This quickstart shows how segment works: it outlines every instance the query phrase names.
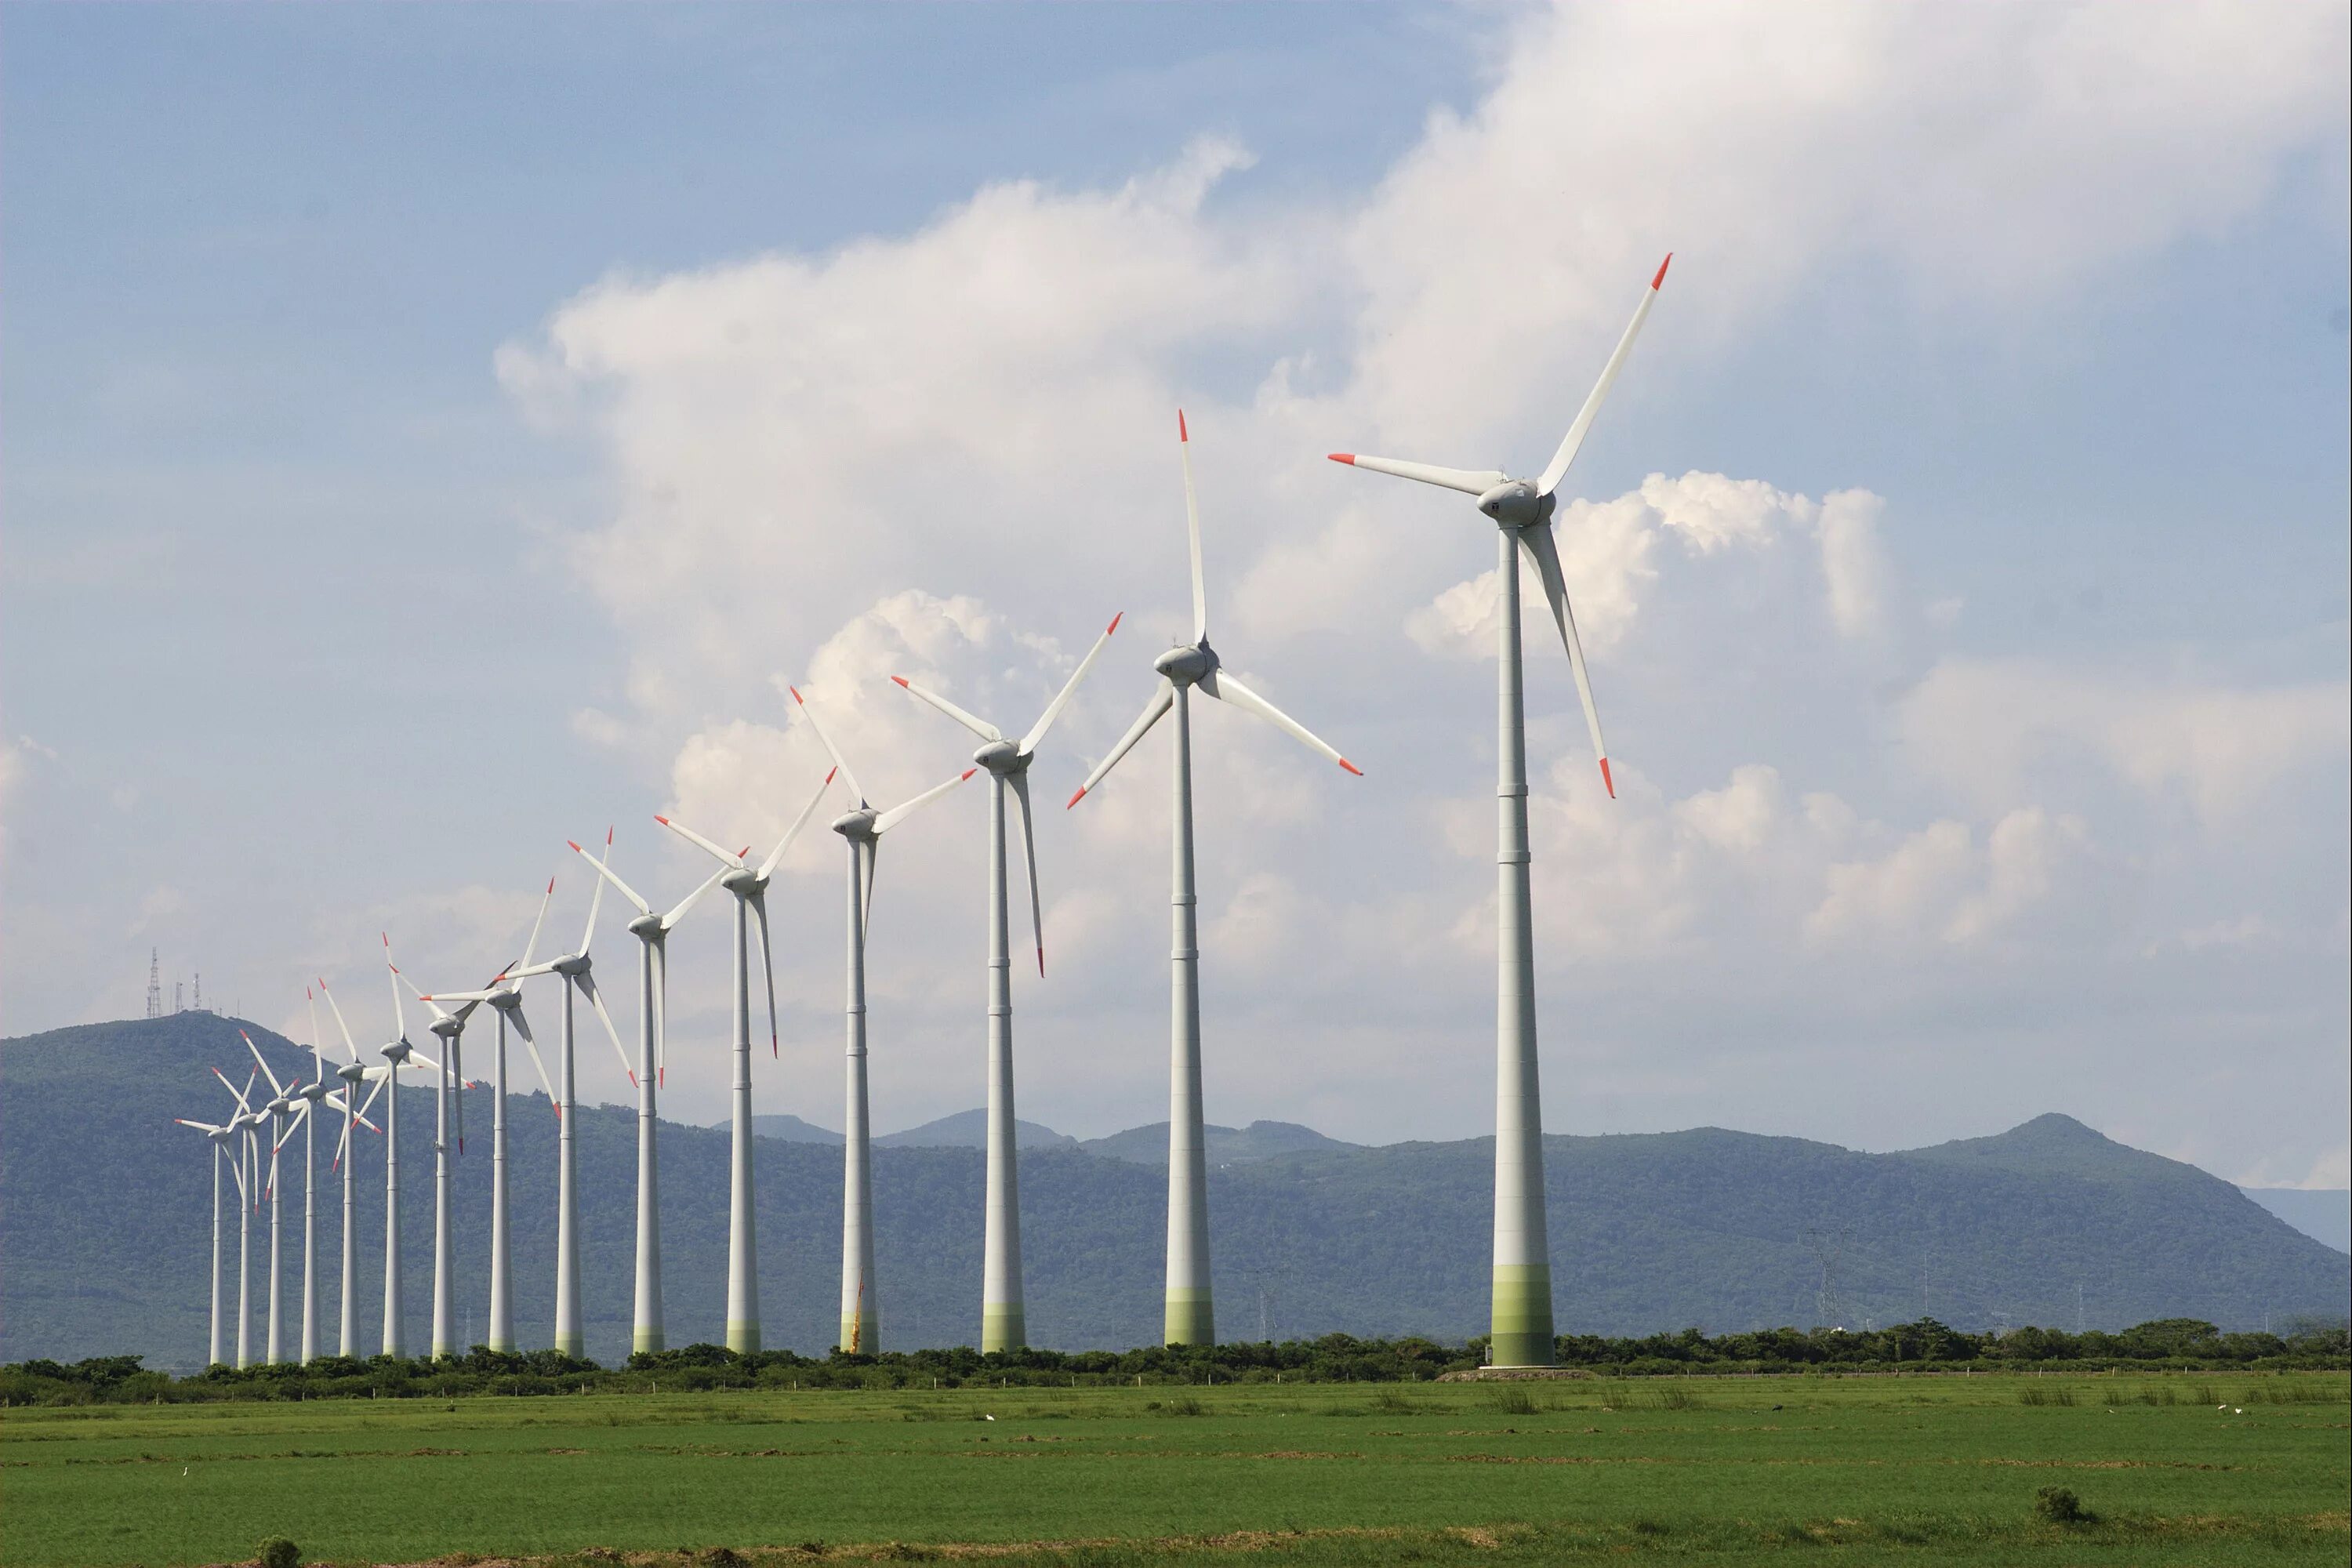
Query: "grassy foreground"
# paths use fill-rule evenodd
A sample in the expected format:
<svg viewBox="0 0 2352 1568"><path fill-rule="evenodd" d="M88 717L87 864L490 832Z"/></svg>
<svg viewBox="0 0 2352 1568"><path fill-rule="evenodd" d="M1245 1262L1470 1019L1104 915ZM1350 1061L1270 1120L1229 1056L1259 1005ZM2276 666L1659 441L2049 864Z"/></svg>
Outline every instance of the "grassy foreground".
<svg viewBox="0 0 2352 1568"><path fill-rule="evenodd" d="M678 1394L10 1410L0 1426L0 1564L206 1563L250 1560L265 1535L290 1537L310 1563L372 1563L538 1557L588 1563L652 1553L660 1563L969 1557L1002 1563L1530 1563L1633 1556L1700 1563L1798 1555L1853 1563L2341 1563L2347 1559L2352 1385L2336 1374L2284 1378L1689 1378L1519 1385L1413 1385ZM2038 1489L2071 1488L2092 1519L2054 1524L2034 1511Z"/></svg>

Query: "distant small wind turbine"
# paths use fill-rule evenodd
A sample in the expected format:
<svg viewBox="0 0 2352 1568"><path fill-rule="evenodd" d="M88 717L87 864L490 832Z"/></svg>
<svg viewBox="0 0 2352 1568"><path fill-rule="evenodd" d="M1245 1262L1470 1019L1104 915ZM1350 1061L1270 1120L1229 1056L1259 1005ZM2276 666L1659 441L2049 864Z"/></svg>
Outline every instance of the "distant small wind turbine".
<svg viewBox="0 0 2352 1568"><path fill-rule="evenodd" d="M839 1347L852 1353L877 1353L880 1348L880 1310L874 1264L865 970L868 922L881 837L917 811L969 779L979 769L971 768L887 810L875 809L798 689L790 689L792 698L829 754L856 805L829 825L843 837L848 851L846 1054L844 1219Z"/></svg>
<svg viewBox="0 0 2352 1568"><path fill-rule="evenodd" d="M780 1056L771 937L765 894L781 859L831 784L835 773L828 772L798 817L756 869L747 860L750 846L734 852L668 816L656 816L656 821L719 862L719 882L734 899L730 1049L732 1066L729 1255L725 1333L728 1348L744 1354L761 1349L762 1330L758 1284L756 1221L753 1205L750 945L751 927L756 923L771 1019L772 1058Z"/></svg>
<svg viewBox="0 0 2352 1568"><path fill-rule="evenodd" d="M892 677L896 683L982 739L971 759L990 774L986 995L987 1135L982 1352L1015 1349L1025 1345L1025 1308L1020 1243L1007 896L1005 796L1008 787L1017 798L1039 974L1045 972L1041 900L1038 885L1028 770L1037 748L1117 628L1121 616L1116 616L1026 734L1016 744L989 722L903 677Z"/></svg>

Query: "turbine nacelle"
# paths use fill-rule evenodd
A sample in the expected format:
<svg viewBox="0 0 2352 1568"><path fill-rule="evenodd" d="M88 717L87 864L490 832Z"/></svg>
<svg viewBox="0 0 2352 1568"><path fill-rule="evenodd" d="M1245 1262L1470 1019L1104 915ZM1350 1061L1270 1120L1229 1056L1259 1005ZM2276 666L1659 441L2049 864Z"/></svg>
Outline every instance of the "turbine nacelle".
<svg viewBox="0 0 2352 1568"><path fill-rule="evenodd" d="M550 966L551 972L569 979L578 978L590 973L592 965L590 955L584 952L576 952L552 961Z"/></svg>
<svg viewBox="0 0 2352 1568"><path fill-rule="evenodd" d="M1031 759L1022 752L1017 743L1009 740L998 739L984 743L972 753L972 762L994 775L1008 776L1025 772Z"/></svg>
<svg viewBox="0 0 2352 1568"><path fill-rule="evenodd" d="M647 942L659 942L667 933L663 916L648 912L631 920L625 928L629 933Z"/></svg>
<svg viewBox="0 0 2352 1568"><path fill-rule="evenodd" d="M520 991L509 987L503 987L492 992L487 998L488 1004L499 1013L511 1016L519 1011L522 1000Z"/></svg>
<svg viewBox="0 0 2352 1568"><path fill-rule="evenodd" d="M299 1086L292 1091L293 1095L314 1105L324 1099L329 1092L323 1082L310 1082Z"/></svg>
<svg viewBox="0 0 2352 1568"><path fill-rule="evenodd" d="M751 868L745 868L730 871L719 879L719 885L739 898L750 898L764 891L769 880Z"/></svg>
<svg viewBox="0 0 2352 1568"><path fill-rule="evenodd" d="M1551 517L1556 504L1553 494L1539 492L1531 481L1518 479L1495 487L1479 495L1476 504L1479 510L1504 527L1523 528L1542 523Z"/></svg>
<svg viewBox="0 0 2352 1568"><path fill-rule="evenodd" d="M381 1047L381 1054L396 1068L400 1065L404 1064L413 1051L412 1044L404 1037L389 1043Z"/></svg>
<svg viewBox="0 0 2352 1568"><path fill-rule="evenodd" d="M355 1088L363 1080L366 1069L362 1065L357 1062L352 1062L339 1067L334 1069L336 1076Z"/></svg>
<svg viewBox="0 0 2352 1568"><path fill-rule="evenodd" d="M446 1042L455 1042L462 1034L464 1027L463 1019L451 1016L445 1016L437 1019L429 1026L429 1032Z"/></svg>
<svg viewBox="0 0 2352 1568"><path fill-rule="evenodd" d="M1153 668L1165 678L1179 685L1191 685L1198 682L1217 669L1220 662L1216 655L1204 639L1197 644L1182 645L1167 650L1155 658Z"/></svg>
<svg viewBox="0 0 2352 1568"><path fill-rule="evenodd" d="M869 807L863 807L838 816L829 825L832 829L852 842L867 842L877 837L876 825L879 814Z"/></svg>

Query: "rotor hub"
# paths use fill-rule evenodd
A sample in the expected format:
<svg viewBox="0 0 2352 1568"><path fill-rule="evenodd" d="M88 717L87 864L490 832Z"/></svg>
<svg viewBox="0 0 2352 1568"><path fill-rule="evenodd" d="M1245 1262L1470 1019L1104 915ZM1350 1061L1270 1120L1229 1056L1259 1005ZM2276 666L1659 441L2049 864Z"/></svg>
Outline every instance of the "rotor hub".
<svg viewBox="0 0 2352 1568"><path fill-rule="evenodd" d="M648 912L630 921L625 928L628 932L642 939L657 939L663 932L661 917Z"/></svg>
<svg viewBox="0 0 2352 1568"><path fill-rule="evenodd" d="M877 837L875 830L877 814L868 808L862 808L839 816L830 824L832 830L855 842L870 840Z"/></svg>
<svg viewBox="0 0 2352 1568"><path fill-rule="evenodd" d="M454 1040L463 1032L464 1024L454 1016L435 1021L430 1026L430 1032L446 1041Z"/></svg>
<svg viewBox="0 0 2352 1568"><path fill-rule="evenodd" d="M1182 645L1161 653L1154 661L1154 668L1164 677L1179 686L1194 684L1213 671L1219 665L1218 658L1204 639L1197 644Z"/></svg>
<svg viewBox="0 0 2352 1568"><path fill-rule="evenodd" d="M1480 495L1476 503L1480 511L1504 527L1522 528L1538 524L1549 519L1556 502L1551 495L1538 493L1532 482L1523 479L1515 479L1495 487Z"/></svg>
<svg viewBox="0 0 2352 1568"><path fill-rule="evenodd" d="M1021 753L1016 743L1011 741L1000 739L984 743L971 754L974 763L998 776L1008 776L1026 770L1030 759Z"/></svg>
<svg viewBox="0 0 2352 1568"><path fill-rule="evenodd" d="M362 1064L353 1062L338 1067L335 1070L335 1075L354 1087L363 1079L365 1069Z"/></svg>
<svg viewBox="0 0 2352 1568"><path fill-rule="evenodd" d="M382 1047L382 1054L395 1066L404 1063L413 1052L413 1046L404 1038L387 1044Z"/></svg>

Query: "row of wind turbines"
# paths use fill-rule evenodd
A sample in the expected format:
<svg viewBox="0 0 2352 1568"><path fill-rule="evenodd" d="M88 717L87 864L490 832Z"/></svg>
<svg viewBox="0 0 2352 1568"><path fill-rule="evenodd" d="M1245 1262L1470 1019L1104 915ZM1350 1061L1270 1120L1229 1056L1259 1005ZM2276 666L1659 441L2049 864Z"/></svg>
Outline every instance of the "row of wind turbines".
<svg viewBox="0 0 2352 1568"><path fill-rule="evenodd" d="M714 886L732 894L732 1103L726 1344L739 1352L762 1348L752 1189L752 928L756 926L774 1054L779 1036L766 895L778 864L838 781L853 805L829 825L845 842L845 1134L839 1348L871 1354L883 1344L872 1207L866 985L867 934L881 839L903 821L982 771L989 774L986 1005L987 1125L982 1350L1013 1350L1026 1343L1019 1225L1007 883L1007 794L1017 804L1039 974L1045 956L1029 771L1039 746L1119 626L1116 616L1037 721L1019 739L901 676L895 682L981 739L969 767L906 802L877 809L797 688L790 695L835 764L784 835L760 862L667 816L656 820L713 858L718 868L675 906L659 912L611 868L611 832L600 855L569 845L596 873L587 926L576 949L537 959L552 879L521 956L474 992L422 993L393 963L385 939L394 1035L367 1065L326 982L319 981L346 1048L332 1089L312 1009L311 1081L281 1081L248 1039L257 1068L242 1089L215 1068L237 1107L223 1124L187 1121L215 1144L211 1361L226 1363L221 1205L226 1177L240 1197L236 1365L252 1364L248 1293L252 1219L265 1197L270 1212L266 1360L283 1362L278 1159L298 1126L303 1133L304 1202L300 1360L320 1354L315 1251L315 1127L322 1106L343 1119L333 1163L343 1183L340 1354L357 1354L353 1131L363 1127L384 1136L383 1354L409 1354L403 1317L397 1086L403 1066L432 1071L436 1091L432 1355L458 1354L451 1184L463 1145L464 1032L485 1004L494 1016L488 1348L515 1350L509 1184L509 1036L520 1039L557 1110L559 1145L557 1270L552 1348L583 1353L576 1150L576 1004L593 1008L636 1091L638 1125L634 1349L666 1348L658 1212L657 1090L665 1085L667 941ZM1670 256L1658 268L1592 390L1538 479L1349 453L1332 461L1466 493L1496 528L1498 554L1496 1099L1491 1361L1497 1366L1545 1366L1555 1359L1541 1151L1528 825L1519 558L1534 568L1566 652L1606 789L1614 784L1553 535L1558 493L1661 289ZM1171 1117L1163 1340L1170 1344L1213 1344L1192 804L1190 697L1195 691L1259 716L1353 775L1361 772L1337 750L1233 676L1212 644L1188 426L1179 412L1193 609L1192 637L1152 660L1158 679L1140 713L1067 802L1074 809L1164 717L1174 714L1171 910ZM637 1051L624 1048L594 980L590 949L607 884L636 910L626 929L639 940ZM562 982L557 1072L551 1079L523 1008L522 982L551 974ZM428 1009L443 1056L429 1057L408 1039L405 990ZM382 1127L367 1114L383 1098Z"/></svg>

